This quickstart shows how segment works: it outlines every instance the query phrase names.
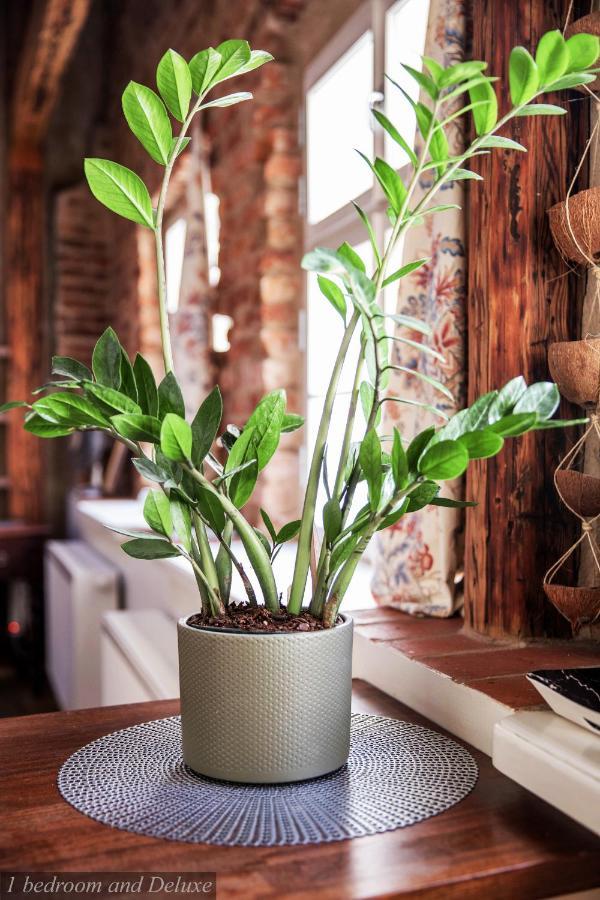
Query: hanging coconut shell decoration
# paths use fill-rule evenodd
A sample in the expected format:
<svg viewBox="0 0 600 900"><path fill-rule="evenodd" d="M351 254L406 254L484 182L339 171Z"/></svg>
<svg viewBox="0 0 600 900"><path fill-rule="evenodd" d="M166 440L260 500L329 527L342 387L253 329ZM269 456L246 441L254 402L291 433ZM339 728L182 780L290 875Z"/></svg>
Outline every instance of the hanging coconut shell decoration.
<svg viewBox="0 0 600 900"><path fill-rule="evenodd" d="M600 339L585 340L565 342L556 342L550 346L548 354L548 361L551 374L561 393L565 398L574 403L587 408L594 409L598 407L600 399Z"/></svg>
<svg viewBox="0 0 600 900"><path fill-rule="evenodd" d="M582 264L590 265L594 261L600 258L600 187L593 187L570 196L567 200L557 203L548 210L550 227L554 242L564 258Z"/></svg>
<svg viewBox="0 0 600 900"><path fill-rule="evenodd" d="M569 508L579 516L583 518L594 518L600 514L600 478L595 476L572 469L558 469L555 474L555 480L559 495Z"/></svg>
<svg viewBox="0 0 600 900"><path fill-rule="evenodd" d="M600 616L600 587L572 587L560 584L546 583L543 587L547 597L555 607L571 624L573 634L577 635L581 628L586 625L591 625Z"/></svg>
<svg viewBox="0 0 600 900"><path fill-rule="evenodd" d="M568 26L565 33L566 40L575 34L582 33L592 34L600 37L600 11L596 11L578 19ZM593 91L596 91L600 85L600 78L598 75L595 80L586 86ZM586 87L579 87L575 89L586 94Z"/></svg>

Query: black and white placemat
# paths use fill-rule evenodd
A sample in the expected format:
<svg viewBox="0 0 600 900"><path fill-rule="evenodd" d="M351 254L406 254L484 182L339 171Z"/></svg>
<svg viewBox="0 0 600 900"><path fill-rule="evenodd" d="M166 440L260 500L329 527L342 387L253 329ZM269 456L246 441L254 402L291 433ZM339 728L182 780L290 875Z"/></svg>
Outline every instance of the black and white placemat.
<svg viewBox="0 0 600 900"><path fill-rule="evenodd" d="M81 812L105 824L136 833L185 842L251 846L270 846L327 842L363 836L408 826L443 812L464 798L476 784L479 769L470 753L454 741L430 729L389 718L354 713L349 763L340 770L317 779L284 785L239 785L211 780L195 774L185 766L181 756L179 716L136 725L105 736L81 748L66 760L58 775L58 788L65 799Z"/></svg>

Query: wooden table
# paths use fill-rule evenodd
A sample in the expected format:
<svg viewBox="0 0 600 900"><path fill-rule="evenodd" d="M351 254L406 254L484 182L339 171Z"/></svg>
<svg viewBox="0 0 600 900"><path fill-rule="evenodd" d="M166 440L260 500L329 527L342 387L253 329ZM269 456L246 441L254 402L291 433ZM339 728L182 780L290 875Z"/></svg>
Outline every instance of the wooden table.
<svg viewBox="0 0 600 900"><path fill-rule="evenodd" d="M228 848L178 843L135 835L99 824L74 810L57 794L56 770L70 753L91 740L118 728L177 713L176 700L0 720L0 869L4 871L128 871L217 872L218 898L332 898L403 897L502 900L531 900L600 886L600 840L496 771L487 757L472 749L481 771L478 785L467 798L445 813L413 826L379 835L323 845L279 848ZM426 724L425 719L364 683L355 682L355 709Z"/></svg>

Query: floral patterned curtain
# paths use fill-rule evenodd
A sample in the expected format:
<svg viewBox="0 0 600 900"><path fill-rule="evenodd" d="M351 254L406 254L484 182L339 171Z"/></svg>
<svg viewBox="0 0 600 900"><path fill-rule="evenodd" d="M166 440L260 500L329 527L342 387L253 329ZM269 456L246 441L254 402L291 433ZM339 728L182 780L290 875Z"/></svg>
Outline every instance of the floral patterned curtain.
<svg viewBox="0 0 600 900"><path fill-rule="evenodd" d="M465 397L465 295L466 287L465 226L463 210L453 209L426 216L423 223L407 232L403 253L405 262L428 256L427 264L400 282L397 310L425 320L433 330L432 346L446 359L443 363L398 343L394 345L395 363L418 369L441 380L452 392L455 401L450 401L417 377L395 373L388 392L430 404L450 415L463 406ZM377 603L391 605L411 614L439 616L450 616L461 603L460 575L462 552L463 517L460 510L440 507L429 507L402 518L395 526L379 534L375 549L373 592ZM425 52L445 66L464 60L465 29L465 0L431 0ZM418 407L388 402L386 406L388 425L395 425L408 440L430 424L440 425L442 420ZM463 207L464 193L463 182L454 182L445 187L438 196L439 204L456 203ZM459 120L455 120L448 132L451 153L461 153L464 143ZM444 486L443 496L461 497L461 482ZM424 178L419 187L426 190L430 182ZM417 334L411 334L413 340L423 339Z"/></svg>

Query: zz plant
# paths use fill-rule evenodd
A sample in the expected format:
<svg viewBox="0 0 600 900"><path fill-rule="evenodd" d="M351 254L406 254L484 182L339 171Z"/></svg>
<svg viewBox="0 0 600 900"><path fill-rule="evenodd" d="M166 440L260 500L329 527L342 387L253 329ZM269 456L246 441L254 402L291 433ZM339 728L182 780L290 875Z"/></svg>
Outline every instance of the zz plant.
<svg viewBox="0 0 600 900"><path fill-rule="evenodd" d="M155 72L158 91L132 81L123 92L123 110L130 129L155 162L164 169L156 210L143 180L121 164L103 159L85 159L85 173L93 196L114 212L154 232L160 318L165 374L158 386L148 363L139 353L132 363L111 327L98 339L90 368L72 358L54 357L51 371L58 378L38 389L32 402L6 404L4 408L25 407L25 430L46 439L94 429L109 434L129 447L138 473L158 486L147 494L143 513L151 532L125 532L124 552L141 560L183 556L193 568L206 618L227 614L234 566L241 576L251 605L258 604L253 584L231 547L234 532L241 540L267 609L283 615L281 596L271 563L284 543L298 537L294 573L286 604L289 616L301 613L309 574L318 488L323 478L328 496L323 511L324 536L312 578L310 613L332 627L358 563L374 534L426 505L466 506L470 504L438 497L442 482L462 476L471 460L497 455L507 438L568 423L551 419L560 401L556 385L545 382L527 385L520 375L448 419L433 407L426 407L444 420L440 427L429 426L408 443L397 428L383 437L377 430L385 402L415 403L386 392L390 372L400 368L446 395L446 387L426 374L394 364L393 342L405 342L422 354L436 354L426 343L398 333L403 328L427 338L430 329L420 321L402 314L384 315L378 302L382 289L426 263L422 258L390 273L388 265L394 249L408 228L435 211L448 208L433 203L442 188L453 181L481 178L466 166L472 159L495 149L525 151L524 146L498 133L515 117L564 114L565 109L538 101L547 93L593 82L600 43L594 35L578 34L565 41L558 30L543 35L534 58L523 46L512 49L509 67L510 108L500 117L494 82L484 61L468 61L445 67L425 56L423 72L405 66L427 102L415 102L400 86L392 83L414 110L421 138L417 153L382 112L374 109L373 116L410 159L402 176L383 159L365 159L387 200L391 234L384 247L379 247L369 217L356 206L373 248L375 270L367 274L364 262L346 242L335 250L319 248L304 256L302 267L316 273L321 292L340 315L343 333L327 391L307 481L301 519L276 531L266 511L261 511L266 533L252 526L241 510L250 498L260 474L277 449L281 434L302 427L302 417L287 412L283 390L265 395L241 429L230 425L220 434L223 458L212 449L221 430L222 402L218 386L205 399L191 422L186 421L183 397L174 373L167 314L163 241L163 213L173 166L190 141L187 134L193 117L205 109L228 106L252 98L250 93L233 93L210 100L206 96L219 84L265 64L273 57L237 39L197 53L189 62L172 50L166 51ZM324 459L338 383L350 343L357 328L360 333L360 351L342 447L331 487L324 471ZM475 137L462 154L450 155L446 129L455 119L470 114ZM359 404L366 420L363 440L353 444L351 437ZM357 510L353 502L358 483L365 480L369 501ZM219 550L213 554L208 534L215 536ZM172 119L181 125L174 135ZM417 184L424 188L416 201Z"/></svg>

